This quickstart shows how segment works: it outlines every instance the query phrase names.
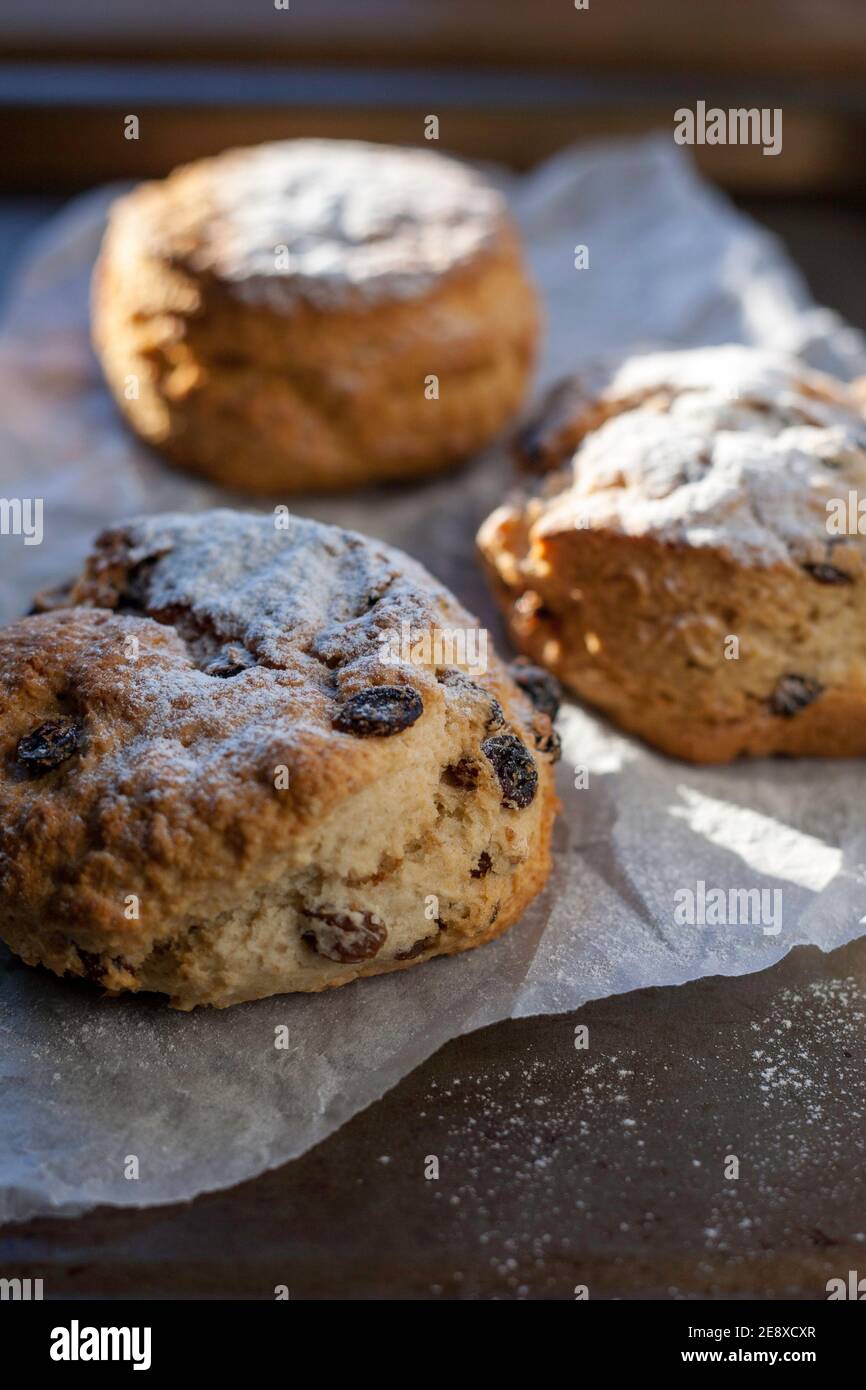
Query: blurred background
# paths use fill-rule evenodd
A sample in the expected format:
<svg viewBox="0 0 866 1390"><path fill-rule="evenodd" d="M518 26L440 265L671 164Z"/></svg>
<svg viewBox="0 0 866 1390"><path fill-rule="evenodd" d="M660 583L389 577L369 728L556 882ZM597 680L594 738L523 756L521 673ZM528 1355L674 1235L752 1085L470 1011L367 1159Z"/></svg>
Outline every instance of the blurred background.
<svg viewBox="0 0 866 1390"><path fill-rule="evenodd" d="M220 149L225 143L314 133L413 142L419 138L418 110L434 106L447 125L447 144L460 153L527 166L578 137L670 125L672 109L701 95L714 105L784 106L789 149L782 161L736 145L698 152L710 175L731 188L834 193L858 189L864 155L866 16L862 0L584 0L509 0L147 0L146 4L97 0L4 0L0 22L2 129L6 179L30 186L44 180L68 185L121 175L159 174L178 162ZM147 113L150 139L124 142L117 116L131 110Z"/></svg>
<svg viewBox="0 0 866 1390"><path fill-rule="evenodd" d="M765 157L757 146L696 146L692 152L703 172L784 237L818 297L866 324L866 286L847 269L866 252L863 198L866 143L866 10L862 0L574 0L227 0L4 0L0 23L0 265L6 278L27 233L74 192L103 181L163 174L176 164L236 144L310 134L413 143L422 141L424 116L439 116L440 149L526 168L577 139L672 128L674 111L685 104L783 108L785 145L779 157ZM124 117L139 116L139 139L125 138Z"/></svg>

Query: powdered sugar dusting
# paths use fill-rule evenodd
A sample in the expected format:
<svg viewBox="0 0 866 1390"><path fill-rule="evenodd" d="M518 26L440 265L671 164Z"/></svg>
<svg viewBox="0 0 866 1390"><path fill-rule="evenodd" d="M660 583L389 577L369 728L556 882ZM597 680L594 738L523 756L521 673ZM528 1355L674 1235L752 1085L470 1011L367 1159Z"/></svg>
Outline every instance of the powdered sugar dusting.
<svg viewBox="0 0 866 1390"><path fill-rule="evenodd" d="M200 239L188 262L196 269L210 271L230 283L242 298L277 309L303 299L326 304L358 293L368 300L414 297L427 292L441 275L465 263L492 241L504 213L504 199L469 168L428 150L401 149L351 141L296 140L230 153L211 163L208 189L213 202L196 230Z"/></svg>
<svg viewBox="0 0 866 1390"><path fill-rule="evenodd" d="M537 527L542 534L576 523L591 529L604 527L681 544L721 549L741 563L822 563L828 554L827 502L856 490L866 497L866 421L845 387L778 354L733 345L628 359L614 373L601 402L637 401L589 434L574 455L572 482L552 502ZM864 538L845 536L843 546L835 546L833 563L854 569L862 567L866 554Z"/></svg>
<svg viewBox="0 0 866 1390"><path fill-rule="evenodd" d="M590 1299L640 1291L644 1297L692 1298L702 1294L823 1297L827 1276L846 1272L866 1234L849 1196L862 1164L864 1114L862 1062L866 997L854 976L807 969L793 973L795 985L736 988L734 1007L727 1010L713 991L673 999L674 1019L663 1000L647 996L631 1011L607 1006L582 1012L587 1050L573 1048L574 1019L551 1020L514 1038L504 1058L449 1077L446 1064L428 1087L420 1114L424 1149L440 1157L441 1181L429 1185L448 1244L466 1257L437 1294L515 1298L574 1298L584 1286Z"/></svg>
<svg viewBox="0 0 866 1390"><path fill-rule="evenodd" d="M787 989L780 994L778 1007L771 1014L751 1024L757 1039L752 1055L755 1081L767 1107L778 1105L797 1108L804 1126L825 1125L831 1121L835 1109L832 1102L839 1080L839 1059L852 1057L847 1043L853 1029L862 1028L866 1015L866 998L854 977L813 981L801 991ZM861 1129L865 1117L862 1107L850 1105L845 1109L845 1131L837 1136L841 1145L849 1143L851 1128ZM815 1043L819 1038L836 1063L830 1068L817 1064ZM795 1162L796 1152L788 1156Z"/></svg>

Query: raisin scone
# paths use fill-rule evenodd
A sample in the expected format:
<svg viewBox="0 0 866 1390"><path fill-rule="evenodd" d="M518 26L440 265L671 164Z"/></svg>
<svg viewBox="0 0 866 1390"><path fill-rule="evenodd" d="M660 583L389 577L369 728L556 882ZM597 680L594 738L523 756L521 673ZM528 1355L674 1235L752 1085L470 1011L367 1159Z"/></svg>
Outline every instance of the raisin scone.
<svg viewBox="0 0 866 1390"><path fill-rule="evenodd" d="M121 990L162 991L177 1008L235 1003L287 991L315 991L480 945L511 926L548 877L551 827L555 812L553 704L542 674L517 666L515 677L477 640L478 628L449 592L405 555L359 535L298 518L279 531L273 517L221 511L133 520L99 536L78 580L37 600L37 612L0 631L0 935L24 960Z"/></svg>
<svg viewBox="0 0 866 1390"><path fill-rule="evenodd" d="M698 762L725 762L742 755L862 756L866 747L866 515L859 530L859 498L866 513L866 428L860 384L846 385L783 355L736 345L634 357L596 368L556 388L519 441L523 464L542 476L522 495L494 512L481 527L478 543L516 645L556 674L573 692L664 752Z"/></svg>
<svg viewBox="0 0 866 1390"><path fill-rule="evenodd" d="M428 474L455 464L488 443L522 404L540 326L538 300L524 270L518 237L501 195L468 167L434 152L336 140L294 140L232 151L182 167L163 180L145 183L115 203L93 279L93 339L109 385L133 430L177 463L233 488L260 493L342 489L370 481Z"/></svg>

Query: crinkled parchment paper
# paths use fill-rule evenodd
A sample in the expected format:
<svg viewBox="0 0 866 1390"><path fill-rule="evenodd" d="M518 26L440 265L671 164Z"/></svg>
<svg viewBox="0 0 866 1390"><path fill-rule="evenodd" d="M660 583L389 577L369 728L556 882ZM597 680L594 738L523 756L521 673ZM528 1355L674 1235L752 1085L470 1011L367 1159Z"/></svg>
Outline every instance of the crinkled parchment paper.
<svg viewBox="0 0 866 1390"><path fill-rule="evenodd" d="M236 1183L307 1149L381 1094L449 1038L505 1017L566 1011L591 998L718 973L735 975L767 967L800 942L831 949L860 933L866 906L866 815L862 807L862 764L769 761L700 771L655 755L574 705L562 715L561 815L553 880L516 929L482 950L316 997L282 997L229 1009L178 1014L151 999L110 1000L0 955L0 1219L100 1203L149 1205ZM698 344L737 340L783 347L846 376L866 372L865 343L833 314L815 308L779 245L698 180L682 153L660 138L567 151L509 188L549 314L541 384L594 353L637 344ZM73 571L96 529L126 514L170 508L195 509L238 500L163 467L121 430L87 343L87 280L110 196L102 191L74 204L41 236L17 285L0 343L0 494L45 499L45 539L40 547L0 537L0 619L25 611L32 591ZM295 501L296 510L380 536L416 555L498 634L499 626L472 554L475 526L499 497L510 466L500 450L454 478L388 492ZM756 926L677 926L674 893L699 881L710 887L782 890L783 923L775 936ZM589 247L590 269L574 269L575 246ZM139 1180L123 1177L127 1154L139 1158ZM275 1050L275 1026L289 1029L289 1049ZM576 791L574 767L588 768L589 786Z"/></svg>

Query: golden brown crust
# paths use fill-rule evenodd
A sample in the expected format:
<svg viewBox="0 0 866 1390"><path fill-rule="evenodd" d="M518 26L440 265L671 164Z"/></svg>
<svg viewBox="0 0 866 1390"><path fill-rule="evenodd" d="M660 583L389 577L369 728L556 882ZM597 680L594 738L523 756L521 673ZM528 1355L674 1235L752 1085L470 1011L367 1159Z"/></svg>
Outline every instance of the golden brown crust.
<svg viewBox="0 0 866 1390"><path fill-rule="evenodd" d="M553 469L536 493L502 506L487 519L479 534L480 550L516 646L553 670L564 684L626 729L672 755L698 762L726 762L743 755L864 756L866 750L866 546L861 534L834 535L828 529L831 499L866 495L866 429L856 397L846 387L781 358L747 349L715 349L637 360L594 395L571 383L535 421L525 443L533 466Z"/></svg>
<svg viewBox="0 0 866 1390"><path fill-rule="evenodd" d="M425 151L398 151L343 142L298 142L229 154L180 169L163 182L143 185L115 205L93 279L93 340L118 404L136 431L182 465L230 486L257 493L340 489L375 479L394 479L441 470L485 446L520 406L534 355L539 317L537 301L523 269L517 238L499 197L461 166ZM332 204L314 205L303 227L292 226L298 199L286 196L276 209L256 180L293 180L298 161L313 193L335 163L337 192L367 237L327 225ZM379 227L367 180L388 177L391 164L408 171L393 219ZM441 179L445 207L432 204L426 238L421 238L423 192L434 190ZM282 246L301 268L279 272L274 265L274 251ZM304 248L321 242L323 270ZM367 245L377 251L378 260L354 262ZM258 200L262 203L261 226L249 222ZM254 241L246 250L235 245L241 233ZM374 150L372 169L354 170ZM225 190L241 180L241 192L230 199ZM316 162L304 154L313 144Z"/></svg>
<svg viewBox="0 0 866 1390"><path fill-rule="evenodd" d="M286 990L316 990L486 941L512 924L546 878L555 799L550 758L536 749L538 716L495 657L469 678L432 648L407 658L392 649L407 623L415 636L473 630L473 621L441 586L404 555L349 533L293 517L288 533L276 530L273 517L214 512L134 521L101 536L81 577L41 612L0 631L0 934L26 961L97 980L109 989L159 989L181 1007L230 1003ZM538 786L525 807L506 808L496 768L482 748L492 723L530 749ZM367 913L383 924L386 939L373 958L355 958L351 916ZM333 918L352 949L326 958L307 942ZM353 696L392 690L382 714L351 712ZM74 746L52 766L47 728L74 732ZM472 777L454 774L466 759L473 763Z"/></svg>

